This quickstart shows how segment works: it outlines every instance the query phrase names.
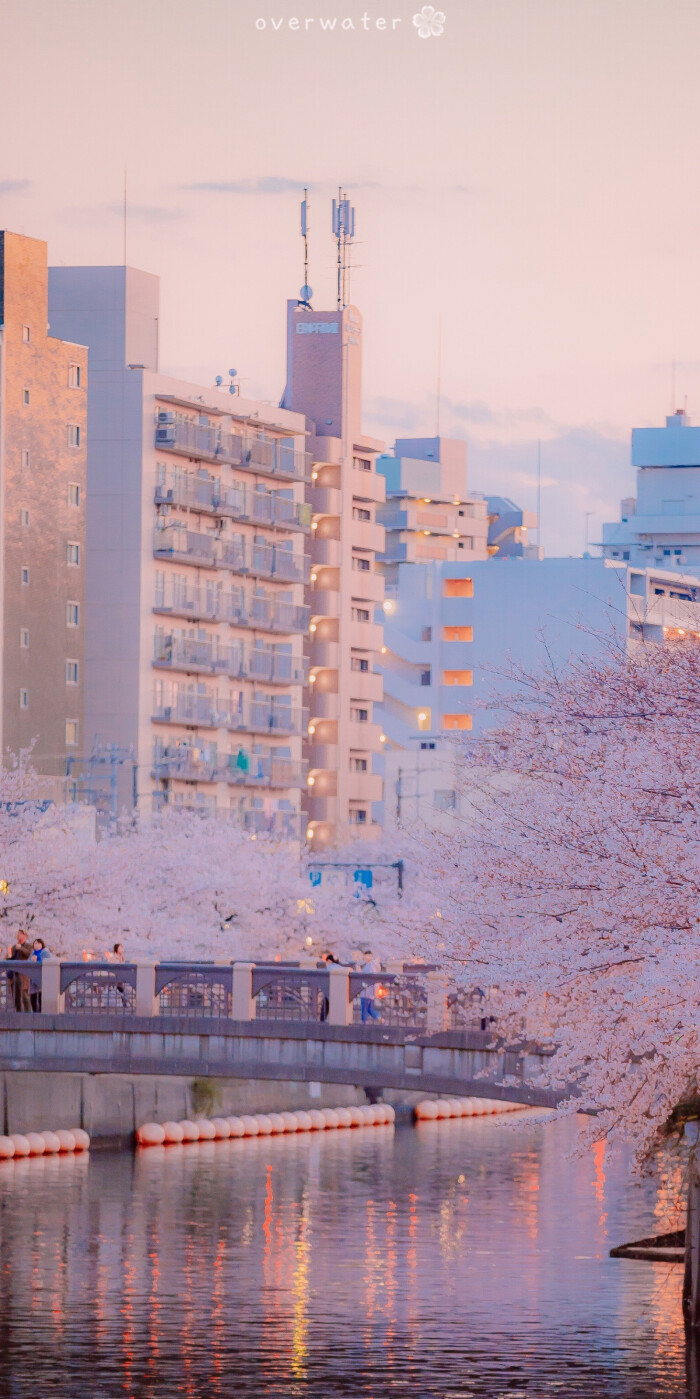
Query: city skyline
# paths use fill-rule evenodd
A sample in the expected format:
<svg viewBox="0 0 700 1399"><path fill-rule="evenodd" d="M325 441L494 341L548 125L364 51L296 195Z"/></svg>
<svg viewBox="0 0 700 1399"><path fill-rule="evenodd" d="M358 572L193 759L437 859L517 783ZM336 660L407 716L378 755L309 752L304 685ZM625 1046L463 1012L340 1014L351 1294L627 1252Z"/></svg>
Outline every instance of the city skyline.
<svg viewBox="0 0 700 1399"><path fill-rule="evenodd" d="M693 258L700 199L685 175L697 157L698 103L692 69L700 16L679 3L649 0L641 24L631 0L578 7L542 0L448 7L444 35L421 42L411 24L413 4L371 5L372 17L399 16L396 32L361 27L367 7L348 0L324 10L353 19L354 30L293 32L288 21L302 10L289 0L267 8L285 22L278 31L256 28L260 5L202 0L193 29L191 4L178 0L148 6L7 0L0 25L7 51L30 53L41 100L24 108L22 63L8 73L0 103L8 144L0 176L0 224L48 240L51 264L115 264L123 260L123 179L128 179L127 261L161 276L169 312L162 325L161 360L168 373L206 383L235 364L246 395L278 402L284 386L284 304L304 280L297 204L306 183L311 207L311 280L319 310L334 305L334 254L329 205L341 179L358 206L358 237L351 293L366 323L366 428L381 437L435 430L439 322L442 326L441 432L469 440L470 488L511 495L527 509L535 505L537 439L542 441L542 539L548 554L581 552L589 511L592 541L631 489L630 428L659 423L673 405L699 411L697 336L700 284ZM284 118L271 99L287 93Z"/></svg>

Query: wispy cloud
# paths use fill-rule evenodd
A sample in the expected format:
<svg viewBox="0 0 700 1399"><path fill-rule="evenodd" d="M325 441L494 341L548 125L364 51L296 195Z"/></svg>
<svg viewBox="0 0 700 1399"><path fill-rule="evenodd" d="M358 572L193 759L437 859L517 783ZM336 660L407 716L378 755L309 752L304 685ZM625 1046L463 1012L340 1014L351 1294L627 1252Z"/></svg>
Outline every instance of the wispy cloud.
<svg viewBox="0 0 700 1399"><path fill-rule="evenodd" d="M123 216L123 204L119 202L108 202L89 206L70 207L63 210L60 216L63 222L78 225L99 225ZM184 211L166 206L127 203L127 218L130 223L153 224L171 223L184 219Z"/></svg>
<svg viewBox="0 0 700 1399"><path fill-rule="evenodd" d="M334 187L331 181L325 182L311 181L280 176L262 176L252 179L225 181L204 181L178 187L189 192L202 193L227 194L250 196L301 193L305 188L312 194L331 192ZM349 192L360 189L380 189L386 187L383 183L375 180L359 179L344 182L343 188Z"/></svg>
<svg viewBox="0 0 700 1399"><path fill-rule="evenodd" d="M6 195L24 195L29 194L34 187L33 182L27 179L6 179L0 181L0 196Z"/></svg>

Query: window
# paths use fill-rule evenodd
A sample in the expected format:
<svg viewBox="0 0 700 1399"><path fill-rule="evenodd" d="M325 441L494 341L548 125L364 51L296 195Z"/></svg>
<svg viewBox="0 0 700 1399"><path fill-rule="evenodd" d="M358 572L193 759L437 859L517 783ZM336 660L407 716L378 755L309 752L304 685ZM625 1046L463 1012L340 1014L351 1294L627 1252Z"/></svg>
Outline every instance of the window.
<svg viewBox="0 0 700 1399"><path fill-rule="evenodd" d="M431 668L426 668L421 671L421 681L420 679L421 686L431 686Z"/></svg>
<svg viewBox="0 0 700 1399"><path fill-rule="evenodd" d="M364 672L369 672L369 659L352 656L351 659L351 668L353 671Z"/></svg>
<svg viewBox="0 0 700 1399"><path fill-rule="evenodd" d="M78 722L75 720L66 720L65 729L65 740L66 746L77 746L78 740Z"/></svg>
<svg viewBox="0 0 700 1399"><path fill-rule="evenodd" d="M360 556L353 556L352 563L354 568L359 571L370 571L370 567L371 567L369 558L367 558Z"/></svg>
<svg viewBox="0 0 700 1399"><path fill-rule="evenodd" d="M79 627L79 603L69 601L66 605L66 625L69 627Z"/></svg>
<svg viewBox="0 0 700 1399"><path fill-rule="evenodd" d="M436 746L435 741L421 741L420 746L421 750L434 750Z"/></svg>
<svg viewBox="0 0 700 1399"><path fill-rule="evenodd" d="M21 586L29 586L29 569L26 565L21 568Z"/></svg>
<svg viewBox="0 0 700 1399"><path fill-rule="evenodd" d="M30 454L29 449L24 449L22 453L22 465L24 469L28 469L30 465Z"/></svg>
<svg viewBox="0 0 700 1399"><path fill-rule="evenodd" d="M66 685L78 685L78 661L69 659L70 660L66 660Z"/></svg>
<svg viewBox="0 0 700 1399"><path fill-rule="evenodd" d="M433 802L435 807L441 810L453 810L456 806L456 795L455 791L449 790L435 790L433 796Z"/></svg>
<svg viewBox="0 0 700 1399"><path fill-rule="evenodd" d="M473 642L473 627L469 626L447 626L443 628L442 637L443 641L448 642Z"/></svg>
<svg viewBox="0 0 700 1399"><path fill-rule="evenodd" d="M351 707L351 719L356 722L368 722L369 712L366 708L361 708Z"/></svg>
<svg viewBox="0 0 700 1399"><path fill-rule="evenodd" d="M70 363L68 373L68 383L70 388L81 388L81 366L76 363Z"/></svg>
<svg viewBox="0 0 700 1399"><path fill-rule="evenodd" d="M25 386L23 389L23 405L29 405L30 401L30 392L29 388Z"/></svg>
<svg viewBox="0 0 700 1399"><path fill-rule="evenodd" d="M31 335L30 326L25 323L22 327L22 340L24 344L29 344L31 339Z"/></svg>
<svg viewBox="0 0 700 1399"><path fill-rule="evenodd" d="M369 509L361 507L353 507L352 515L354 520L363 521L371 521L371 512Z"/></svg>
<svg viewBox="0 0 700 1399"><path fill-rule="evenodd" d="M29 705L28 690L24 689L20 689L19 694L19 707L24 710L28 709Z"/></svg>
<svg viewBox="0 0 700 1399"><path fill-rule="evenodd" d="M473 597L473 580L469 578L449 578L444 580L443 589L443 596L447 598Z"/></svg>
<svg viewBox="0 0 700 1399"><path fill-rule="evenodd" d="M421 633L421 642L431 642L432 638L432 626L423 626Z"/></svg>
<svg viewBox="0 0 700 1399"><path fill-rule="evenodd" d="M29 645L29 630L25 628L20 628L20 647L23 649L28 649Z"/></svg>
<svg viewBox="0 0 700 1399"><path fill-rule="evenodd" d="M368 609L357 607L352 607L352 620L360 622L369 622L370 618L370 614Z"/></svg>
<svg viewBox="0 0 700 1399"><path fill-rule="evenodd" d="M446 685L455 685L468 686L473 684L473 672L470 670L447 670L443 672L443 683Z"/></svg>
<svg viewBox="0 0 700 1399"><path fill-rule="evenodd" d="M76 483L68 483L68 505L78 507L80 504L80 486Z"/></svg>
<svg viewBox="0 0 700 1399"><path fill-rule="evenodd" d="M355 457L353 459L353 463L356 469L369 472L371 469L371 462L366 459Z"/></svg>
<svg viewBox="0 0 700 1399"><path fill-rule="evenodd" d="M78 543L68 542L66 548L66 560L68 565L75 566L79 566L80 562L80 547Z"/></svg>
<svg viewBox="0 0 700 1399"><path fill-rule="evenodd" d="M362 825L367 823L367 813L366 809L352 809L351 807L349 814L350 824Z"/></svg>
<svg viewBox="0 0 700 1399"><path fill-rule="evenodd" d="M72 447L80 447L80 429L79 425L73 424L69 424L67 429L68 439L68 445Z"/></svg>
<svg viewBox="0 0 700 1399"><path fill-rule="evenodd" d="M350 759L350 770L357 772L366 772L368 769L368 762L366 758L352 757Z"/></svg>
<svg viewBox="0 0 700 1399"><path fill-rule="evenodd" d="M30 522L29 510L23 507L20 511L20 523L22 527L28 527Z"/></svg>
<svg viewBox="0 0 700 1399"><path fill-rule="evenodd" d="M470 715L462 714L445 714L443 718L443 726L445 730L471 730L472 726L472 719Z"/></svg>

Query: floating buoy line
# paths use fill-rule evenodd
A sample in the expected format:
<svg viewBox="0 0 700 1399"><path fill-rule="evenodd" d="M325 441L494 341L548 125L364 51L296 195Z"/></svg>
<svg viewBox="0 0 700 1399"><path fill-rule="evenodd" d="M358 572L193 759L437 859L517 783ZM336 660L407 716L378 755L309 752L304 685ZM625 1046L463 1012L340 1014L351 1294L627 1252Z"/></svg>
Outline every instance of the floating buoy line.
<svg viewBox="0 0 700 1399"><path fill-rule="evenodd" d="M494 1100L486 1098L439 1098L421 1101L414 1108L415 1121L433 1121L453 1118L487 1116L522 1110L530 1105L502 1100Z"/></svg>
<svg viewBox="0 0 700 1399"><path fill-rule="evenodd" d="M395 1110L388 1104L378 1104L373 1106L330 1109L316 1109L236 1116L192 1121L187 1119L179 1122L147 1123L136 1130L136 1143L142 1147L242 1138L375 1126L391 1125L395 1120Z"/></svg>
<svg viewBox="0 0 700 1399"><path fill-rule="evenodd" d="M29 1132L21 1134L0 1135L0 1161L28 1157L48 1155L72 1154L89 1150L91 1137L81 1128L72 1128L69 1130L59 1129L55 1131Z"/></svg>

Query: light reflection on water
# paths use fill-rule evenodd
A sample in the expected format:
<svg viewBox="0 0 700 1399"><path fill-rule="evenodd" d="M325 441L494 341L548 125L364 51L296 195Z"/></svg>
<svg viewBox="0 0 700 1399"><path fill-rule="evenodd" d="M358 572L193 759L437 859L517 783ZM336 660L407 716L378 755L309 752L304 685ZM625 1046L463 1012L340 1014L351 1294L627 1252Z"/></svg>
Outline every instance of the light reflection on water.
<svg viewBox="0 0 700 1399"><path fill-rule="evenodd" d="M609 1259L612 1244L677 1225L678 1171L672 1163L658 1185L632 1185L625 1164L599 1146L579 1159L568 1155L579 1124L523 1118L447 1121L413 1128L375 1129L153 1149L142 1153L10 1162L0 1165L0 1398L89 1395L89 1399L139 1399L143 1396L274 1396L467 1399L536 1399L546 1395L592 1399L688 1399L680 1302L681 1268Z"/></svg>

